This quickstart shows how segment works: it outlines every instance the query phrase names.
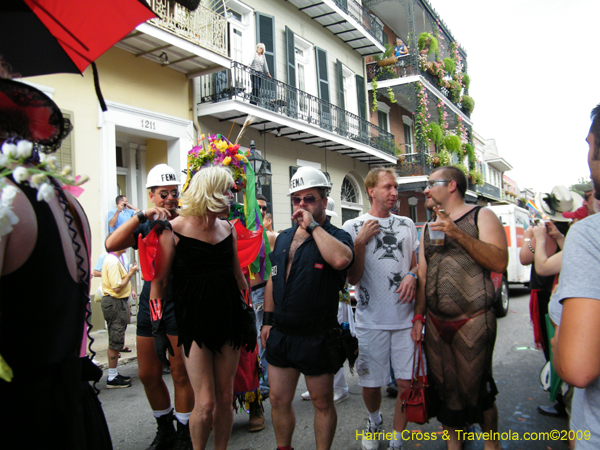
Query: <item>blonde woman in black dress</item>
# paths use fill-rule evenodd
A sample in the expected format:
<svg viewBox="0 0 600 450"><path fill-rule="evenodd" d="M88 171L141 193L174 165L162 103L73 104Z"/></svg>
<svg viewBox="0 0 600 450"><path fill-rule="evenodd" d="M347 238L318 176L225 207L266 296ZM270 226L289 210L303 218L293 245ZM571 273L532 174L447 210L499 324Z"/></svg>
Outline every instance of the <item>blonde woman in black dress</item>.
<svg viewBox="0 0 600 450"><path fill-rule="evenodd" d="M240 292L249 288L241 270L237 252L237 237L234 229L228 221L218 218L229 214L229 205L233 197L231 188L235 185L230 170L224 167L210 167L197 172L182 197L182 207L179 217L171 221L173 232L167 229L161 234L156 262L156 277L152 284L151 300L165 298L168 274L173 271L173 296L179 333L179 345L183 346L186 368L194 391L195 405L190 418L190 433L195 450L204 449L212 427L214 434L214 449L222 450L226 449L231 432L233 420L233 385L242 342L243 316L243 300Z"/></svg>

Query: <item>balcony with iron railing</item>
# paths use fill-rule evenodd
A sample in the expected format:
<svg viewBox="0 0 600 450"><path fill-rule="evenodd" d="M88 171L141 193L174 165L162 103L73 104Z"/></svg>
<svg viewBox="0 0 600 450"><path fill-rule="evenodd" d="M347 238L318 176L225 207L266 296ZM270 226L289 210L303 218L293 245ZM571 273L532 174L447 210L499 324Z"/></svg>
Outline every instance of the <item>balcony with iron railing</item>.
<svg viewBox="0 0 600 450"><path fill-rule="evenodd" d="M473 190L480 194L484 196L490 197L492 199L501 199L501 189L486 182L484 182L483 186L477 185L473 186Z"/></svg>
<svg viewBox="0 0 600 450"><path fill-rule="evenodd" d="M347 14L354 18L358 23L362 24L365 30L378 41L383 44L383 26L370 14L366 8L365 8L355 0L334 0L335 4Z"/></svg>
<svg viewBox="0 0 600 450"><path fill-rule="evenodd" d="M408 153L399 155L396 170L399 176L410 176L429 175L434 167L430 155L422 152L418 152L414 153Z"/></svg>
<svg viewBox="0 0 600 450"><path fill-rule="evenodd" d="M200 77L200 104L214 103L229 100L235 100L249 103L258 107L292 119L313 125L342 137L364 144L390 155L395 155L395 141L393 135L354 114L287 84L269 77L237 62L232 62L231 69Z"/></svg>
<svg viewBox="0 0 600 450"><path fill-rule="evenodd" d="M165 30L194 44L214 52L223 56L228 56L227 33L227 19L221 15L201 5L195 11L191 11L175 2L168 0L145 0L156 14L157 18L148 21L155 26Z"/></svg>

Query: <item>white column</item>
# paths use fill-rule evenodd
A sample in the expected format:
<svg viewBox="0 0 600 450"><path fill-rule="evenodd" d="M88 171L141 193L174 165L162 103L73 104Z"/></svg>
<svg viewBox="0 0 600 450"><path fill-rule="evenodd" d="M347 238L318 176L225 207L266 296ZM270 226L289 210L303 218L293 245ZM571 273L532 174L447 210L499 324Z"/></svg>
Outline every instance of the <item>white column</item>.
<svg viewBox="0 0 600 450"><path fill-rule="evenodd" d="M124 149L124 153L127 153L127 162L126 166L128 171L127 176L127 190L128 200L135 206L139 209L143 209L139 202L137 178L137 169L136 150L138 146L136 143L129 143L127 149Z"/></svg>
<svg viewBox="0 0 600 450"><path fill-rule="evenodd" d="M148 198L146 186L147 175L146 158L146 145L138 145L137 152L137 160L138 174L137 179L138 193L140 206L137 207L144 210L148 208Z"/></svg>

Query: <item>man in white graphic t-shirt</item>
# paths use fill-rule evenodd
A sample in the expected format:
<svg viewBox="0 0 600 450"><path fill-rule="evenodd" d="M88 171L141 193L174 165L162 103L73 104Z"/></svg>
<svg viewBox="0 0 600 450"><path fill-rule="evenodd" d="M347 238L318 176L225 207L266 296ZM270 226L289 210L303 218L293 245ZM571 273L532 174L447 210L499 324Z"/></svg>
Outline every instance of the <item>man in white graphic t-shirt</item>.
<svg viewBox="0 0 600 450"><path fill-rule="evenodd" d="M398 198L397 185L393 169L375 168L370 171L365 180L365 186L371 205L370 212L348 221L342 226L353 238L355 246L355 259L347 275L348 282L355 285L357 305L355 318L356 330L359 341L359 355L356 365L365 404L369 413L366 430L362 435L362 449L373 450L379 448L378 435L372 433L391 432L393 437L390 441L389 448L395 450L402 448L402 431L406 428L407 419L401 408L401 401L399 395L396 405L392 430L383 430L383 419L379 410L382 400L381 387L390 383L390 361L394 370L400 393L410 386L414 346L411 336L417 280L416 250L418 243L417 229L411 219L390 213Z"/></svg>

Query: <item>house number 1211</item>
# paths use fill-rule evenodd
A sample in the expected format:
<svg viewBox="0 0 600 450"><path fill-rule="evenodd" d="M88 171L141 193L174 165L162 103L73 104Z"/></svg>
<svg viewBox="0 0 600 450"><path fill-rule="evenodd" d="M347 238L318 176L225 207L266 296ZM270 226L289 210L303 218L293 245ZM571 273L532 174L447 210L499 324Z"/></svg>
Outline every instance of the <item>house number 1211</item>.
<svg viewBox="0 0 600 450"><path fill-rule="evenodd" d="M151 129L156 129L156 122L142 119L141 121L142 125L142 128Z"/></svg>

